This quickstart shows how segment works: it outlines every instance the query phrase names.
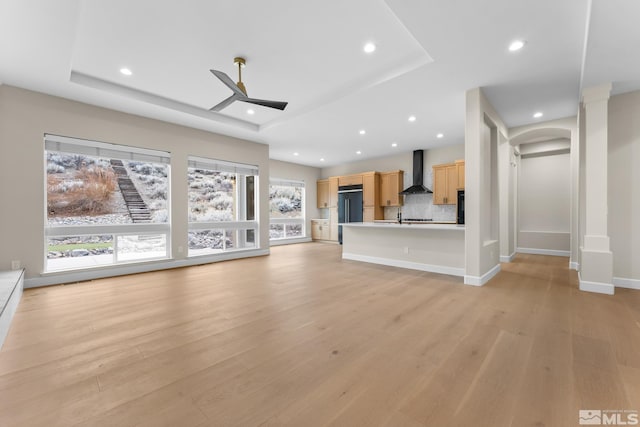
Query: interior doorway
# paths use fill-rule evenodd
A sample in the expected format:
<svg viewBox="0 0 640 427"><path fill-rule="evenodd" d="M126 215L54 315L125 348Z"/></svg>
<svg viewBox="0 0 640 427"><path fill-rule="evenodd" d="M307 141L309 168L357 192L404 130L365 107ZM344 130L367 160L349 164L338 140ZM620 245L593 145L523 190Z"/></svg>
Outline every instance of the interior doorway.
<svg viewBox="0 0 640 427"><path fill-rule="evenodd" d="M516 206L517 215L516 226L516 252L570 257L571 253L572 177L571 139L563 136L550 135L535 137L515 145L517 177Z"/></svg>

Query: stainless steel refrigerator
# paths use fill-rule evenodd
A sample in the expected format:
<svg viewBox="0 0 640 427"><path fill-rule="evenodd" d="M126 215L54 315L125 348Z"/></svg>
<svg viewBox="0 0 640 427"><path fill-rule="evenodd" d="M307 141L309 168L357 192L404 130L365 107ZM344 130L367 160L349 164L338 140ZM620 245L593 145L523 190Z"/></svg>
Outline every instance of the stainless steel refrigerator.
<svg viewBox="0 0 640 427"><path fill-rule="evenodd" d="M362 222L363 218L363 194L362 185L351 185L349 186L340 186L338 192L338 223ZM342 244L342 226L340 224L338 230L339 243Z"/></svg>

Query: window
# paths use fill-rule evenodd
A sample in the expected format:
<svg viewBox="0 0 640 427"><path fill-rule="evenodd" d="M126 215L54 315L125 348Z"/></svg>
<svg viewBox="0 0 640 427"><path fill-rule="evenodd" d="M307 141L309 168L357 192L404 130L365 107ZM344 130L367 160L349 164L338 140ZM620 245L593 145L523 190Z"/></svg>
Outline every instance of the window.
<svg viewBox="0 0 640 427"><path fill-rule="evenodd" d="M304 182L296 181L273 179L270 180L269 195L270 217L270 240L278 240L305 237L304 199Z"/></svg>
<svg viewBox="0 0 640 427"><path fill-rule="evenodd" d="M45 239L46 255L45 270L49 272L165 258L169 256L169 244L170 224L168 211L170 155L165 152L45 134L46 180L46 206Z"/></svg>
<svg viewBox="0 0 640 427"><path fill-rule="evenodd" d="M188 247L188 256L198 256L258 248L258 227L256 207L258 167L254 166L227 162L218 160L190 157L188 171L189 224Z"/></svg>

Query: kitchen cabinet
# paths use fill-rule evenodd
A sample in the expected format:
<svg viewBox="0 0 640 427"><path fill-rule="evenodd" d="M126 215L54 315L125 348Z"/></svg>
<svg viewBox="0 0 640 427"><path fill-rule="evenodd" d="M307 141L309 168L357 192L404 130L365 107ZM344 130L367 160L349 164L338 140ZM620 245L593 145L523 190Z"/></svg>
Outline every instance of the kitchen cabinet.
<svg viewBox="0 0 640 427"><path fill-rule="evenodd" d="M363 180L363 222L371 222L377 219L384 219L384 213L380 203L380 174L376 172L368 172L362 174Z"/></svg>
<svg viewBox="0 0 640 427"><path fill-rule="evenodd" d="M329 180L329 207L331 208L335 207L336 209L338 205L338 177L330 177Z"/></svg>
<svg viewBox="0 0 640 427"><path fill-rule="evenodd" d="M311 219L312 234L312 240L330 240L330 223L328 219Z"/></svg>
<svg viewBox="0 0 640 427"><path fill-rule="evenodd" d="M404 171L398 170L394 171L380 173L380 201L379 205L384 207L393 206L398 207L402 205L402 197L399 193L403 190L403 185Z"/></svg>
<svg viewBox="0 0 640 427"><path fill-rule="evenodd" d="M380 207L375 207L371 206L373 207L363 207L363 222L372 222L377 219L384 219L379 214L377 218L376 216L376 209L383 209Z"/></svg>
<svg viewBox="0 0 640 427"><path fill-rule="evenodd" d="M433 166L433 205L455 205L457 202L458 176L458 168L455 162L451 164L446 164Z"/></svg>
<svg viewBox="0 0 640 427"><path fill-rule="evenodd" d="M330 187L328 179L317 180L317 208L328 208L330 205Z"/></svg>
<svg viewBox="0 0 640 427"><path fill-rule="evenodd" d="M376 199L379 199L379 194L376 194L376 190L379 185L379 175L373 172L361 175L363 176L363 206L374 206L376 203Z"/></svg>
<svg viewBox="0 0 640 427"><path fill-rule="evenodd" d="M457 169L457 177L458 175L457 189L464 189L465 187L465 161L463 160L458 160L455 162Z"/></svg>
<svg viewBox="0 0 640 427"><path fill-rule="evenodd" d="M356 174L352 175L342 176L338 177L339 182L338 184L339 186L358 185L362 185L363 183L363 176L360 174Z"/></svg>
<svg viewBox="0 0 640 427"><path fill-rule="evenodd" d="M330 177L329 180L329 240L334 241L338 241L338 195L339 177Z"/></svg>
<svg viewBox="0 0 640 427"><path fill-rule="evenodd" d="M329 240L338 242L338 208L336 207L334 208L330 208L329 229Z"/></svg>

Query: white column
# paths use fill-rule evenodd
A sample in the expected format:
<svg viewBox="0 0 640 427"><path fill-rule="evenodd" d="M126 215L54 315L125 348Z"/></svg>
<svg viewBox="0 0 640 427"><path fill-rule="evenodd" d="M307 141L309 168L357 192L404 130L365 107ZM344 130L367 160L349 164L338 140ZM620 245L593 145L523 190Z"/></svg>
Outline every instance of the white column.
<svg viewBox="0 0 640 427"><path fill-rule="evenodd" d="M608 176L608 142L607 138L608 128L608 104L611 88L611 83L589 88L583 90L582 100L585 112L585 154L586 158L585 167L585 233L583 245L581 249L580 290L610 294L614 294L613 277L613 256L611 252L607 228L608 188L607 180Z"/></svg>

